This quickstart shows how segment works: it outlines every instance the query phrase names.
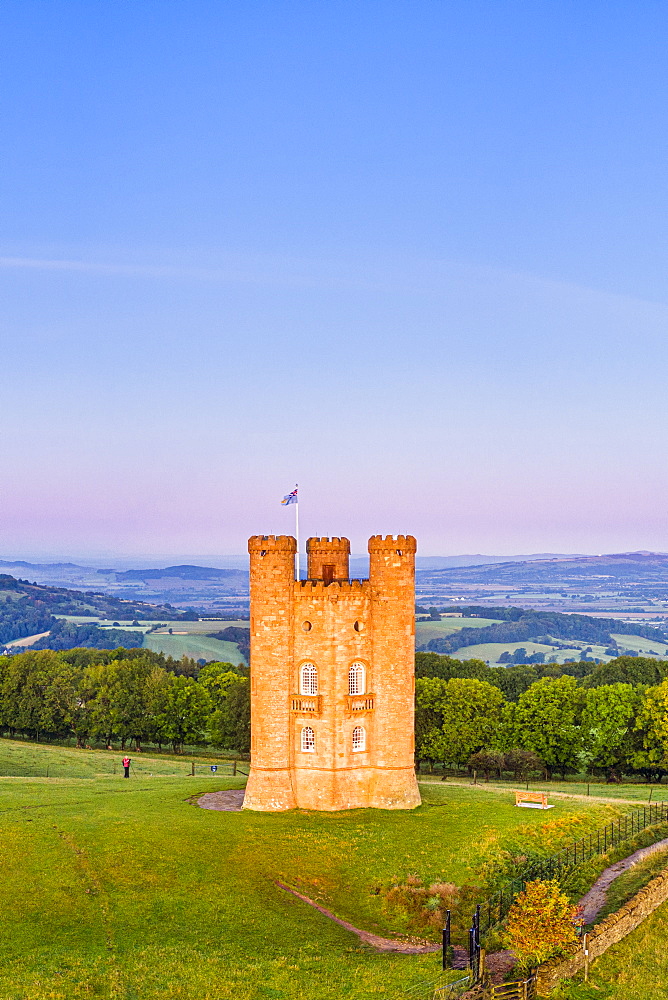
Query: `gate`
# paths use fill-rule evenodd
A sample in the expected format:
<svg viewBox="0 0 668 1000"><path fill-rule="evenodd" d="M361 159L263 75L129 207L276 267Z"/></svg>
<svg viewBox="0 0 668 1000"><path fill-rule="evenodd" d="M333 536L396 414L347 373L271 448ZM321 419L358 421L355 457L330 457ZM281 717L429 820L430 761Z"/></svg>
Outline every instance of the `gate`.
<svg viewBox="0 0 668 1000"><path fill-rule="evenodd" d="M491 987L490 1000L533 1000L536 996L536 982L535 977L528 978L530 979L496 985Z"/></svg>

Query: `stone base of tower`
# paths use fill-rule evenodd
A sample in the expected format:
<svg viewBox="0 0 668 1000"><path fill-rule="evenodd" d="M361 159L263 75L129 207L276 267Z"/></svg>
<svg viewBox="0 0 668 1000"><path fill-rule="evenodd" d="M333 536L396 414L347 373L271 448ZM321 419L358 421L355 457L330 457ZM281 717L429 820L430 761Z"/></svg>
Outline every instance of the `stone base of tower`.
<svg viewBox="0 0 668 1000"><path fill-rule="evenodd" d="M323 770L314 768L301 768L294 771L294 792L296 808L318 811L338 811L363 808L396 809L412 809L422 804L413 766L403 769L385 769L371 766L346 769Z"/></svg>
<svg viewBox="0 0 668 1000"><path fill-rule="evenodd" d="M251 766L244 796L243 808L260 811L283 811L297 808L291 777L290 769L262 769Z"/></svg>

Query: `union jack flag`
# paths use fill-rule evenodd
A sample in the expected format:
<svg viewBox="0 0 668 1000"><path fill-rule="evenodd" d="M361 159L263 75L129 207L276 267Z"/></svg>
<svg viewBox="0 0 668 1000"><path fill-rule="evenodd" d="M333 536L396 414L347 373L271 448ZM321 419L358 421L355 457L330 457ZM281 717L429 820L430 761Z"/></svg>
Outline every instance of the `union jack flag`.
<svg viewBox="0 0 668 1000"><path fill-rule="evenodd" d="M298 503L298 489L296 486L293 491L284 497L281 502L282 505L290 505L288 504Z"/></svg>

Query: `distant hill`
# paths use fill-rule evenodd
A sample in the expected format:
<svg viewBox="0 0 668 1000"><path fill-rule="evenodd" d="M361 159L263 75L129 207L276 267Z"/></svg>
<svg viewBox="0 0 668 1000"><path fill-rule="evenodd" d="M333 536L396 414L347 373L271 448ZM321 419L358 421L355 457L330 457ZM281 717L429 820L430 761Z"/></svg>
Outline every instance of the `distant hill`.
<svg viewBox="0 0 668 1000"><path fill-rule="evenodd" d="M0 646L19 639L47 632L60 644L54 648L70 648L78 644L110 649L109 642L118 645L118 636L112 636L94 624L85 626L83 632L59 620L55 615L98 616L102 619L117 619L125 622L140 619L158 621L181 617L173 608L140 601L119 599L97 592L87 592L37 585L7 574L0 574ZM133 645L142 645L137 634L125 632L125 636ZM50 637L44 637L35 648L50 648Z"/></svg>
<svg viewBox="0 0 668 1000"><path fill-rule="evenodd" d="M659 582L668 584L668 553L632 552L592 556L557 556L546 559L515 561L508 560L493 564L463 566L419 571L419 577L423 585L427 582L449 586L454 583L505 584L545 583L558 586L585 581L590 583L600 580L608 586L616 580L625 583L636 581L644 583Z"/></svg>
<svg viewBox="0 0 668 1000"><path fill-rule="evenodd" d="M117 582L130 581L150 581L162 579L174 579L199 581L218 580L228 580L237 584L248 583L248 572L236 569L223 569L190 565L181 565L157 569L135 569L114 573ZM106 573L110 571L99 571Z"/></svg>

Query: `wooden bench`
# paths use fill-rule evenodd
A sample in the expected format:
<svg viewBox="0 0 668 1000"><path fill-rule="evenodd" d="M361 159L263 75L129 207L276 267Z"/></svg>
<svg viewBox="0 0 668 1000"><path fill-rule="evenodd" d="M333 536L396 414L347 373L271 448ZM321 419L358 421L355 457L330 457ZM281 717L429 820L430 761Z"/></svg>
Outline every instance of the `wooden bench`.
<svg viewBox="0 0 668 1000"><path fill-rule="evenodd" d="M518 806L524 803L538 803L544 809L549 808L547 793L541 792L533 792L525 791L523 792L515 791L515 805Z"/></svg>

